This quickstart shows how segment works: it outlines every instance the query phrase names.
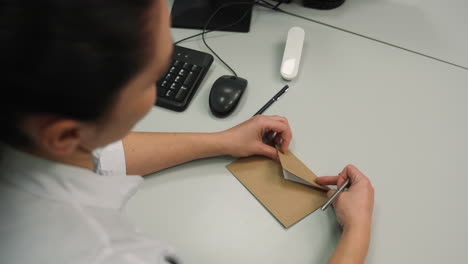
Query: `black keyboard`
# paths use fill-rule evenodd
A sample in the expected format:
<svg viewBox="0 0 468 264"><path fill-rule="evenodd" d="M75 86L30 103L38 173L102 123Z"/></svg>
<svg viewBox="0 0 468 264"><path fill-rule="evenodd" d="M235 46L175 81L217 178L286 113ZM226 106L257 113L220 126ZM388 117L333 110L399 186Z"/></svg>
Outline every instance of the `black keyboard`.
<svg viewBox="0 0 468 264"><path fill-rule="evenodd" d="M178 46L174 46L174 50L171 64L168 69L168 72L156 83L157 87L157 96L156 105L162 107L176 111L184 111L188 106L213 61L213 56L207 53L182 47Z"/></svg>

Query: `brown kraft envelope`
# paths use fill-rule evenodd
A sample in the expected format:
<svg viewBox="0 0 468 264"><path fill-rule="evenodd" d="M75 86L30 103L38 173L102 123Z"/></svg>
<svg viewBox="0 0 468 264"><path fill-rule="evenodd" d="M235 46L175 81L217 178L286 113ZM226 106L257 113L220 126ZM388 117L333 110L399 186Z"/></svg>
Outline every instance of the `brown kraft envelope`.
<svg viewBox="0 0 468 264"><path fill-rule="evenodd" d="M281 164L265 157L256 156L238 159L227 166L227 168L286 229L288 228L323 205L327 199L326 192L328 189L315 183L317 176L298 159L295 155L288 151L284 153L278 152ZM291 180L285 178L285 172Z"/></svg>

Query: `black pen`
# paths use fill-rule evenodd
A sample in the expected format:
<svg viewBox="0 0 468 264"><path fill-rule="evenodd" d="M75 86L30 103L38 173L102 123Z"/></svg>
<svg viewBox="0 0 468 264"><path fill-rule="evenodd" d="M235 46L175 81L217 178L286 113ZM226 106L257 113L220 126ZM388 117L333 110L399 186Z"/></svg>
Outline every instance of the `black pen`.
<svg viewBox="0 0 468 264"><path fill-rule="evenodd" d="M260 115L270 106L276 101L277 101L279 97L283 95L289 88L289 87L290 86L286 85L276 94L259 110L253 115Z"/></svg>

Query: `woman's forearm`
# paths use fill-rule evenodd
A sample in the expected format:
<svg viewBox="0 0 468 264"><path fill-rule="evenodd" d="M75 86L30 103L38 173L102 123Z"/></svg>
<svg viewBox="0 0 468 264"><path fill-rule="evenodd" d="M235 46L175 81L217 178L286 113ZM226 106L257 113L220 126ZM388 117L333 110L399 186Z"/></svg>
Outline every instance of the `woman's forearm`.
<svg viewBox="0 0 468 264"><path fill-rule="evenodd" d="M366 224L359 227L346 229L344 230L340 241L334 253L327 264L341 264L345 263L350 264L360 264L364 263L365 258L367 254L370 240L370 224Z"/></svg>
<svg viewBox="0 0 468 264"><path fill-rule="evenodd" d="M127 174L132 174L145 175L173 166L186 162L197 159L227 154L224 147L220 133L166 133L144 132L133 132L123 139L127 172Z"/></svg>

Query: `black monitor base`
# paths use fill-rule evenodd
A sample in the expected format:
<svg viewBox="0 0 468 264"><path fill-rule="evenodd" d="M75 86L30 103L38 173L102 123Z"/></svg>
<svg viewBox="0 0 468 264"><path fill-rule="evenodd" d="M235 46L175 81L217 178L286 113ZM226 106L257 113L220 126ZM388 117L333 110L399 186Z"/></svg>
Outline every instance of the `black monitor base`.
<svg viewBox="0 0 468 264"><path fill-rule="evenodd" d="M172 27L177 28L203 29L209 18L216 10L220 6L227 3L248 2L244 0L174 0L174 2L171 13L171 17ZM207 28L211 30L216 29L224 31L243 32L249 32L252 12L252 4L240 4L226 7L219 11L217 15L213 18ZM247 11L245 18L235 25L223 29L219 29L239 20Z"/></svg>
<svg viewBox="0 0 468 264"><path fill-rule="evenodd" d="M336 8L342 5L345 1L346 0L303 0L303 5L306 7L318 9L327 10Z"/></svg>

